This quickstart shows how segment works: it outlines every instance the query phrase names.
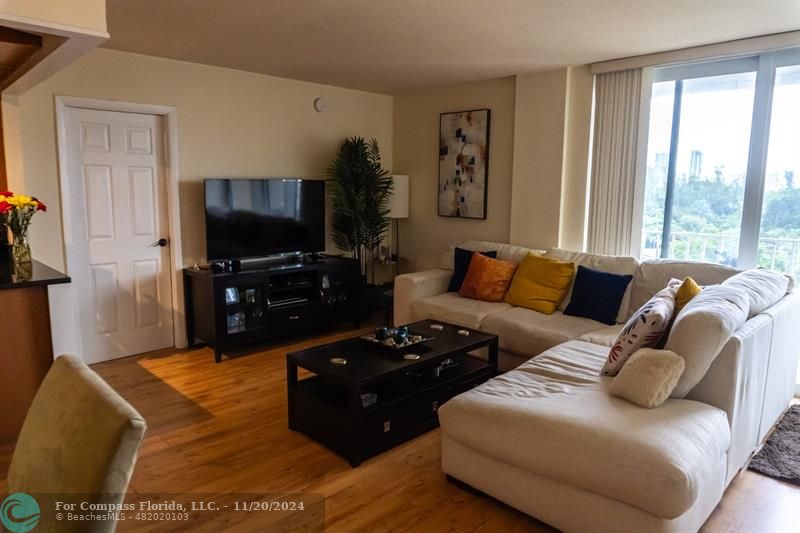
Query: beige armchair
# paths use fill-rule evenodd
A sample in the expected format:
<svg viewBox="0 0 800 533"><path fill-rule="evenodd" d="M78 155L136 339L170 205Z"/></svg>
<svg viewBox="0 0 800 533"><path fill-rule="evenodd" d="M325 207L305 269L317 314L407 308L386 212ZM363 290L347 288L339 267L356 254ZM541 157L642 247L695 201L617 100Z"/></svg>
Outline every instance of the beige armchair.
<svg viewBox="0 0 800 533"><path fill-rule="evenodd" d="M146 423L142 416L79 358L72 356L61 356L56 359L40 387L28 412L14 451L6 482L8 493L22 492L38 498L41 508L41 525L59 531L85 530L87 524L73 523L46 524L54 518L44 502L66 495L74 495L74 499L91 503L113 504L122 502L132 474L141 442L146 429ZM102 524L92 524L92 531L114 531L115 523L110 521Z"/></svg>

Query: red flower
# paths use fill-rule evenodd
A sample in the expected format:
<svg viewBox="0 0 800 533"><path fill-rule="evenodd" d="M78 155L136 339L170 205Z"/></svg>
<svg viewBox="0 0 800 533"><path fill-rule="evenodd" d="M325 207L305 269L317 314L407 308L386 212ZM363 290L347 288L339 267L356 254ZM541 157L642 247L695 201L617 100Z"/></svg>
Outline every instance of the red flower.
<svg viewBox="0 0 800 533"><path fill-rule="evenodd" d="M47 210L47 206L37 198L33 197L32 199L37 202L36 210L39 211L46 212Z"/></svg>
<svg viewBox="0 0 800 533"><path fill-rule="evenodd" d="M0 196L9 197L13 196L14 194L13 192L9 191L2 191L1 193L0 191Z"/></svg>
<svg viewBox="0 0 800 533"><path fill-rule="evenodd" d="M5 214L13 210L13 206L7 202L6 201L2 201L1 203L0 201L0 214Z"/></svg>

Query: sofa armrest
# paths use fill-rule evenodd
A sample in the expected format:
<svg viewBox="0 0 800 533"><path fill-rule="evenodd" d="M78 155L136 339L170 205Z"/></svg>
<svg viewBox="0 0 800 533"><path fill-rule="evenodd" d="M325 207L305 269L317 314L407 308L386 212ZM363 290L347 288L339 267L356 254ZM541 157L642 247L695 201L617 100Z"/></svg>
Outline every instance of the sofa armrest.
<svg viewBox="0 0 800 533"><path fill-rule="evenodd" d="M772 426L791 402L795 386L797 357L800 352L800 340L796 333L797 325L800 320L800 294L790 293L775 304L749 320L732 335L712 364L700 383L687 395L686 399L699 401L724 410L727 414L731 430L731 442L728 452L727 482L745 465L751 454L767 435Z"/></svg>
<svg viewBox="0 0 800 533"><path fill-rule="evenodd" d="M432 269L415 273L403 274L396 277L394 283L394 320L395 326L411 322L411 305L413 301L447 292L450 280L452 276L452 271L441 269Z"/></svg>

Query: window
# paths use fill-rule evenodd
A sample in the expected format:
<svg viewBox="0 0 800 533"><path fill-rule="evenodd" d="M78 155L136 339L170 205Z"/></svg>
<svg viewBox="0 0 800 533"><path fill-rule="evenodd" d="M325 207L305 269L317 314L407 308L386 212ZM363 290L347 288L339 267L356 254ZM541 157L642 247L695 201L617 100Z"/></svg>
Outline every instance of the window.
<svg viewBox="0 0 800 533"><path fill-rule="evenodd" d="M800 179L800 48L753 57L661 68L654 71L649 121L641 258L665 257L716 262L742 268L761 266L800 276Z"/></svg>
<svg viewBox="0 0 800 533"><path fill-rule="evenodd" d="M800 275L800 65L776 68L765 176L765 188L758 249L758 266Z"/></svg>

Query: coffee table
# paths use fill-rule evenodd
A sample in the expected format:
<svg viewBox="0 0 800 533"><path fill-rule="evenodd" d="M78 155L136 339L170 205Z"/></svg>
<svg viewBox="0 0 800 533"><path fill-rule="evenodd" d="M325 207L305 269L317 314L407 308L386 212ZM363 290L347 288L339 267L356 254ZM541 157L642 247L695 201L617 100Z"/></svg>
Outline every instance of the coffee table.
<svg viewBox="0 0 800 533"><path fill-rule="evenodd" d="M356 467L364 460L439 425L437 409L449 399L481 383L497 374L498 336L446 323L426 320L407 325L411 333L435 337L430 341L396 351L375 345L356 337L287 354L288 418L290 429L302 432L348 459L351 466ZM487 360L468 354L482 348L489 350ZM298 367L310 371L314 376L298 379ZM341 367L331 363L332 358L344 358L348 362ZM409 353L419 355L419 359L409 360L402 357ZM455 364L445 368L440 365L448 359ZM434 324L443 325L443 330L431 329Z"/></svg>

